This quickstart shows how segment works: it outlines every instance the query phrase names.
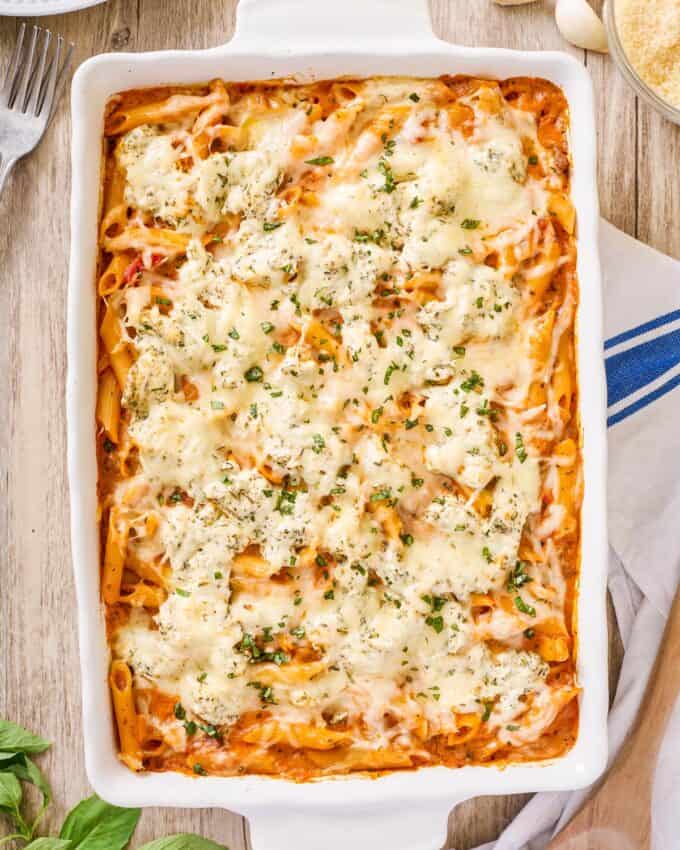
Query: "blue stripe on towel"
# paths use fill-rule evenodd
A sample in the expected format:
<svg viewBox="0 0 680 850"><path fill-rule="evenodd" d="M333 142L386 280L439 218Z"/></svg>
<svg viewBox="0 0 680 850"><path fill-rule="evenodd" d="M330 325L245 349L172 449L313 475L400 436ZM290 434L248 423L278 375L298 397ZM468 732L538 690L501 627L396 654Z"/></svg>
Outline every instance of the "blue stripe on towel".
<svg viewBox="0 0 680 850"><path fill-rule="evenodd" d="M667 371L680 363L680 328L611 356L605 360L608 391L608 406L613 405L660 377ZM618 338L625 337L622 333ZM680 310L676 313L680 317Z"/></svg>
<svg viewBox="0 0 680 850"><path fill-rule="evenodd" d="M606 350L633 338L673 321L680 319L680 309L657 317L656 318L619 334L605 341L604 348Z"/></svg>
<svg viewBox="0 0 680 850"><path fill-rule="evenodd" d="M607 421L608 428L612 426L647 406L680 385L680 373L662 385L655 390L642 397L635 402L609 417Z"/></svg>

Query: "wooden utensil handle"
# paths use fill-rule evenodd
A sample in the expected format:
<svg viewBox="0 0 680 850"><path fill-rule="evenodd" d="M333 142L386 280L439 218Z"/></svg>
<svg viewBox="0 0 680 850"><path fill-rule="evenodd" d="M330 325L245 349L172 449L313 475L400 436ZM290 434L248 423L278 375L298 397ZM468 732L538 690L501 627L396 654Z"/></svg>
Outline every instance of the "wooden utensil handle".
<svg viewBox="0 0 680 850"><path fill-rule="evenodd" d="M631 733L604 781L567 826L549 845L549 850L649 850L651 843L651 811L653 779L660 748L674 704L680 693L680 587L676 595L647 686L646 692Z"/></svg>
<svg viewBox="0 0 680 850"><path fill-rule="evenodd" d="M671 712L680 692L680 587L676 594L662 639L655 664L651 672L645 695L627 744L619 757L626 760L638 758L637 770L647 764L650 774L650 781Z"/></svg>

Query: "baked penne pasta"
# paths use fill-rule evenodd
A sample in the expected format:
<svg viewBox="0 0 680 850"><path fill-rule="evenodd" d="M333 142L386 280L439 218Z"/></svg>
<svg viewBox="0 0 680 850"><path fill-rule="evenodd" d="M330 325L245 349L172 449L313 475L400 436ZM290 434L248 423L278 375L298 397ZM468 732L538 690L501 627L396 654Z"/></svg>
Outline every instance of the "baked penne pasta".
<svg viewBox="0 0 680 850"><path fill-rule="evenodd" d="M579 291L575 274L577 221L569 190L568 109L560 89L541 79L488 80L461 76L436 79L386 78L314 82L213 83L122 92L107 107L98 287L99 344L97 409L102 592L112 657L110 684L122 759L132 770L175 771L198 775L268 774L301 781L358 771L376 773L429 766L495 765L555 758L567 752L578 735L577 636L574 629L579 561L581 462L574 324Z"/></svg>

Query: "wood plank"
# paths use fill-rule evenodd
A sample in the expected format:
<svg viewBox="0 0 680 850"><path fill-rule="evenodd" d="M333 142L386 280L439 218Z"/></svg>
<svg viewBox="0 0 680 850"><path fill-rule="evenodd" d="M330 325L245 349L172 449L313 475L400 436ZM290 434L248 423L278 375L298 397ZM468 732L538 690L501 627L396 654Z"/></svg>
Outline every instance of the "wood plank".
<svg viewBox="0 0 680 850"><path fill-rule="evenodd" d="M620 74L609 56L590 52L585 59L592 77L595 92L598 151L598 171L601 213L613 224L633 236L637 236L637 172L633 165L636 161L638 147L637 136L637 105L635 95ZM601 2L592 5L601 7Z"/></svg>
<svg viewBox="0 0 680 850"><path fill-rule="evenodd" d="M680 183L679 174L680 152L680 126L676 126L665 120L641 100L638 107L638 181L637 190L638 200L637 211L638 215L637 230L638 238L663 252L680 259Z"/></svg>

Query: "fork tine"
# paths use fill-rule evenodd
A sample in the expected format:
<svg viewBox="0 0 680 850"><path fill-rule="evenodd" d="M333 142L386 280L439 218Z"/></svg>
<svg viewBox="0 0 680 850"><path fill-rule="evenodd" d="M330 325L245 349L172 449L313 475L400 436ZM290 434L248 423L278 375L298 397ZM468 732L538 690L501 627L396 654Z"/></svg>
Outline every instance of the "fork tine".
<svg viewBox="0 0 680 850"><path fill-rule="evenodd" d="M49 69L45 77L44 94L40 101L38 113L42 116L43 114L49 119L51 109L55 100L55 89L60 70L61 54L64 41L62 35L57 36L56 46ZM70 53L68 57L70 59Z"/></svg>
<svg viewBox="0 0 680 850"><path fill-rule="evenodd" d="M60 98L67 80L67 73L73 56L74 48L74 44L69 42L68 48L59 73L55 89L54 102L56 105Z"/></svg>
<svg viewBox="0 0 680 850"><path fill-rule="evenodd" d="M21 80L19 84L19 88L14 99L13 107L20 111L24 110L28 88L32 78L32 74L33 62L37 40L40 28L34 25L27 57L25 57L21 71Z"/></svg>
<svg viewBox="0 0 680 850"><path fill-rule="evenodd" d="M34 76L30 98L30 101L27 108L27 112L38 115L38 106L47 57L52 35L50 30L45 29L42 48Z"/></svg>
<svg viewBox="0 0 680 850"><path fill-rule="evenodd" d="M24 21L20 27L12 56L6 74L2 90L2 100L6 103L8 103L15 79L22 52L23 45L26 28L26 24Z"/></svg>

